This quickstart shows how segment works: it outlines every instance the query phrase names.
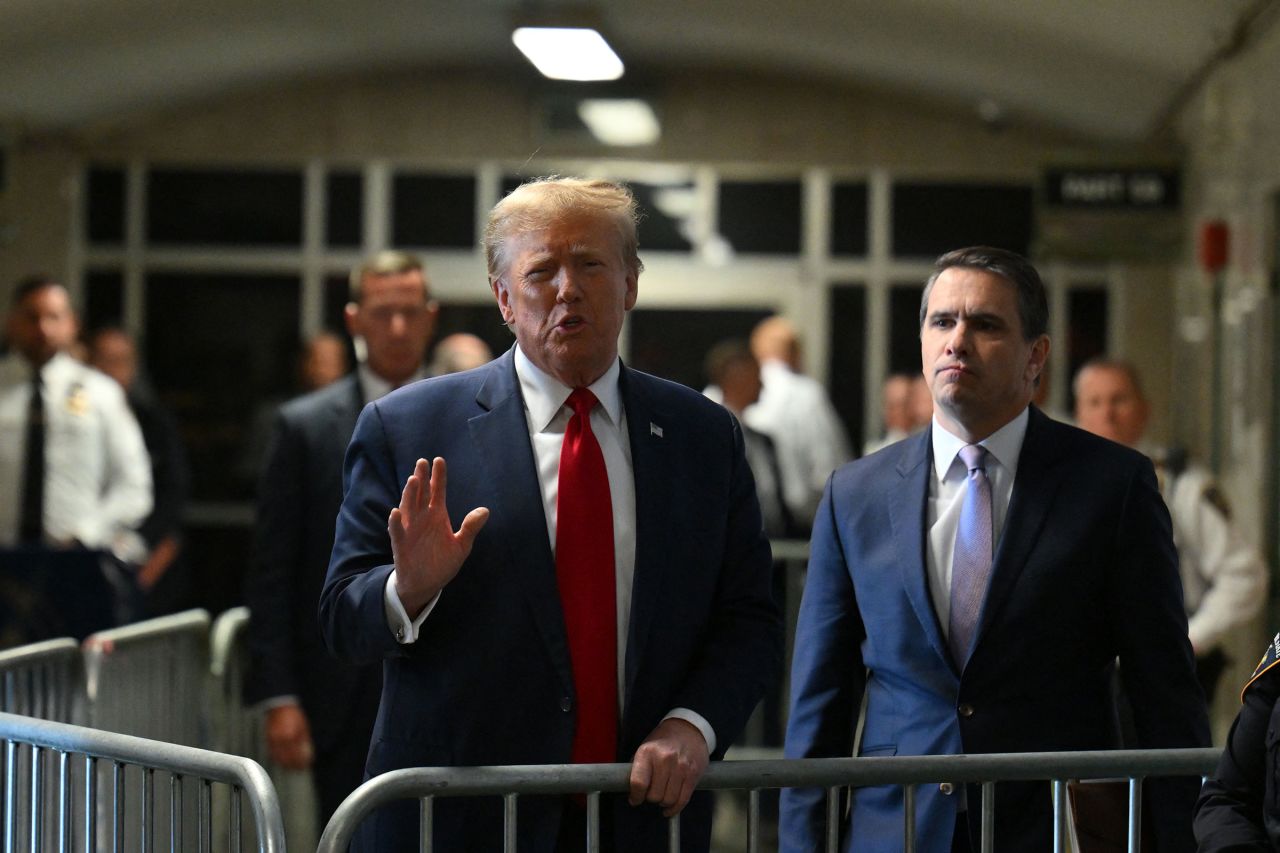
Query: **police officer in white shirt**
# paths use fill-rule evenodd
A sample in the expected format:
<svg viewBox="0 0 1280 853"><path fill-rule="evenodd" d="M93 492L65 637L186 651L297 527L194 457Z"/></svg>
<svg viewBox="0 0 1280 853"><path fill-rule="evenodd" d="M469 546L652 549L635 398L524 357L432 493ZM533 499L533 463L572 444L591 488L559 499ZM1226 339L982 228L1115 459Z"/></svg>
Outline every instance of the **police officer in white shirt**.
<svg viewBox="0 0 1280 853"><path fill-rule="evenodd" d="M1161 492L1172 518L1174 538L1178 551L1189 637L1196 655L1197 672L1209 700L1227 661L1221 646L1231 631L1241 628L1257 615L1267 598L1268 571L1261 557L1232 524L1228 504L1207 470L1188 461L1184 452L1147 448L1141 443L1150 412L1137 373L1130 363L1100 357L1085 364L1075 377L1076 419L1079 426L1103 437L1147 452L1155 464Z"/></svg>
<svg viewBox="0 0 1280 853"><path fill-rule="evenodd" d="M146 555L145 546L135 529L153 506L150 466L141 432L119 386L107 376L75 360L68 353L79 327L66 288L50 279L36 276L20 283L12 296L7 325L8 354L0 359L0 549L62 550L78 548L108 553L125 563L139 563Z"/></svg>

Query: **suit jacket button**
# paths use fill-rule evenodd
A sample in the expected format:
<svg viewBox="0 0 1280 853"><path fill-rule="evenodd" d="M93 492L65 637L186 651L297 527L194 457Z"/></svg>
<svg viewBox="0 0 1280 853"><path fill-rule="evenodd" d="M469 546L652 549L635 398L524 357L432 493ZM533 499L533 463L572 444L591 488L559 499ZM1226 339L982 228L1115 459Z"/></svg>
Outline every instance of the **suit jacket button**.
<svg viewBox="0 0 1280 853"><path fill-rule="evenodd" d="M968 703L961 703L958 708L958 712L962 718L968 719L974 715L975 711L974 707Z"/></svg>
<svg viewBox="0 0 1280 853"><path fill-rule="evenodd" d="M565 695L560 702L560 708L562 712L569 713L572 709L572 699Z"/></svg>
<svg viewBox="0 0 1280 853"><path fill-rule="evenodd" d="M939 785L939 793L948 796L954 793L954 787L953 783L948 782L944 782Z"/></svg>

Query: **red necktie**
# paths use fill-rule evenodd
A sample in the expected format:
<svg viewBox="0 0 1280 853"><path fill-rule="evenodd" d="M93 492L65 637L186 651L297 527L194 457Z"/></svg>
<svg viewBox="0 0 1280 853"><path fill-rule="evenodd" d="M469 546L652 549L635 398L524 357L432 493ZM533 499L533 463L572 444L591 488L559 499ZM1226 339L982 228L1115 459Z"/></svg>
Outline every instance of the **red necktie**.
<svg viewBox="0 0 1280 853"><path fill-rule="evenodd" d="M574 411L565 430L559 465L556 535L556 558L557 578L568 636L577 704L577 722L571 755L573 763L608 763L616 761L617 703L616 618L615 565L611 500L604 457L590 426L590 412L598 401L587 388L576 388L566 402Z"/></svg>

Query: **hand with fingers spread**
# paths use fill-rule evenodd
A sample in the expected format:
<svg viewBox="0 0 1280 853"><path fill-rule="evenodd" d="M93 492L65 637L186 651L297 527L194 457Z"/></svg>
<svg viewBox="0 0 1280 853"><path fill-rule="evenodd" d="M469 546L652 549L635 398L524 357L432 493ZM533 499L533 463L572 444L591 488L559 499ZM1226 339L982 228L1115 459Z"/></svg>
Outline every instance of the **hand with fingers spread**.
<svg viewBox="0 0 1280 853"><path fill-rule="evenodd" d="M452 580L471 551L475 538L488 519L489 509L482 507L470 510L456 533L452 528L446 505L447 470L444 458L436 457L431 463L418 458L413 473L406 481L399 506L391 510L388 523L396 574L396 592L407 613L414 617Z"/></svg>
<svg viewBox="0 0 1280 853"><path fill-rule="evenodd" d="M629 803L634 806L646 801L660 804L665 818L676 815L689 803L697 783L708 767L709 755L706 741L700 731L685 719L669 718L662 721L636 751L631 767Z"/></svg>

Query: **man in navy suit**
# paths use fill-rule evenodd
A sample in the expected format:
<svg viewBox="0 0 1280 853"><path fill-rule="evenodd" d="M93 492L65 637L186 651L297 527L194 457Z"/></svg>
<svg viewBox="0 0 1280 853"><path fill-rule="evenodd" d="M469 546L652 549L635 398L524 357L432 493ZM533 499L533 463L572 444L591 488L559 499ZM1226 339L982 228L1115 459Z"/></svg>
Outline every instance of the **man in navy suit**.
<svg viewBox="0 0 1280 853"><path fill-rule="evenodd" d="M321 602L322 630L334 653L357 662L383 661L385 687L366 770L371 776L404 767L631 761L630 796L605 799L603 847L626 852L666 849L666 816L681 812L683 850L706 851L710 842L710 801L691 792L711 759L722 755L781 668L781 625L770 591L770 555L740 431L731 415L692 390L625 368L616 347L625 313L635 305L639 272L634 201L627 189L602 181L548 179L523 185L493 208L485 235L490 286L517 345L488 366L403 388L363 410L348 452L334 550ZM501 846L501 801L492 799L437 801L434 812L436 849L491 850ZM521 851L582 850L584 821L578 800L523 797L518 824ZM381 809L363 828L362 844L376 850L402 850L417 842L417 803ZM584 536L597 550L582 558ZM581 499L588 479L594 498Z"/></svg>
<svg viewBox="0 0 1280 853"><path fill-rule="evenodd" d="M931 428L840 469L829 482L815 526L792 673L792 707L786 744L787 757L873 756L1103 749L1119 745L1111 681L1117 659L1133 707L1141 749L1209 745L1204 702L1194 674L1169 519L1150 463L1143 455L1045 417L1029 403L1049 352L1046 296L1038 274L1026 260L1011 252L981 247L943 254L924 292L920 314L922 362L936 408ZM978 849L980 788L944 783L915 789L917 850L928 851ZM1050 793L1045 783L1003 783L995 793L995 849L1014 851L1051 849ZM903 843L903 792L893 786L855 789L840 829L844 851L887 851ZM1149 781L1147 804L1159 850L1194 850L1189 824L1199 780ZM824 792L804 789L784 793L781 836L786 851L820 850L825 828ZM860 708L866 702L860 744L853 743Z"/></svg>
<svg viewBox="0 0 1280 853"><path fill-rule="evenodd" d="M438 310L420 260L408 253L385 251L368 258L352 271L345 322L361 353L357 371L285 404L279 411L260 482L252 559L246 578L246 599L251 611L249 638L250 665L245 687L246 700L264 707L265 738L271 757L280 766L294 770L312 770L321 825L360 783L380 693L380 673L376 665L348 666L334 659L323 646L316 611L334 536L334 520L342 499L342 462L360 410L395 387L425 377L423 359L434 332Z"/></svg>

